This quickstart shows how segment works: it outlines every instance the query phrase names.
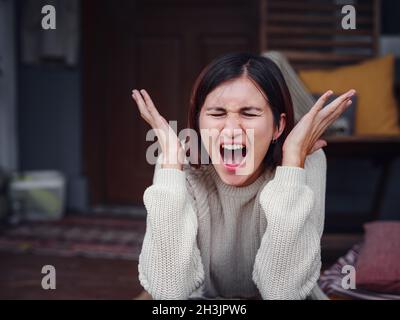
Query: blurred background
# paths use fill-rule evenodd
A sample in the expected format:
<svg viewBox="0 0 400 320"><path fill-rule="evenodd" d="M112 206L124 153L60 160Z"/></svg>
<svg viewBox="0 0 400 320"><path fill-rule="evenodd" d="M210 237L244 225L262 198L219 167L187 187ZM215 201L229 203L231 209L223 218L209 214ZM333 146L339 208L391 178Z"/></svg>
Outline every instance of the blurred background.
<svg viewBox="0 0 400 320"><path fill-rule="evenodd" d="M345 114L329 133L326 151L328 161L325 234L322 243L323 267L327 269L354 245L366 242L365 224L373 221L393 223L400 218L400 128L399 124L400 70L400 2L395 0L304 0L212 0L0 0L0 299L98 299L133 298L142 290L137 278L137 261L144 235L146 214L142 199L144 190L151 184L154 168L146 162L145 151L152 142L146 142L147 125L141 119L131 99L131 89L148 89L164 118L178 121L178 130L185 127L191 87L202 68L213 59L226 52L245 51L261 54L277 50L287 59L306 90L315 97L331 88L338 94L351 87L358 91L352 111ZM42 290L42 265L55 265L57 272L57 290ZM56 8L56 30L42 29L42 7L49 4ZM349 12L341 13L344 5L352 5L355 10L355 29L344 29L342 20ZM335 298L339 293L329 292Z"/></svg>

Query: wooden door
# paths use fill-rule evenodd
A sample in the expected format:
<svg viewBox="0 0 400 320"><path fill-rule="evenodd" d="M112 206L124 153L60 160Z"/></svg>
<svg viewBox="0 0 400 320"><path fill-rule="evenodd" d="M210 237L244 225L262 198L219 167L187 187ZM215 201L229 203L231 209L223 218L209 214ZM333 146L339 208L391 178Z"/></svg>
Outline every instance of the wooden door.
<svg viewBox="0 0 400 320"><path fill-rule="evenodd" d="M131 90L145 88L150 93L160 112L169 120L177 120L179 129L186 127L186 116L191 88L196 77L203 67L214 58L226 52L237 51L257 52L258 44L258 14L256 1L242 0L144 0L140 1L124 0L84 0L83 5L84 84L85 170L90 182L91 205L141 205L144 189L152 183L153 167L146 162L146 148L152 143L145 140L149 128L140 118L136 108L131 99Z"/></svg>

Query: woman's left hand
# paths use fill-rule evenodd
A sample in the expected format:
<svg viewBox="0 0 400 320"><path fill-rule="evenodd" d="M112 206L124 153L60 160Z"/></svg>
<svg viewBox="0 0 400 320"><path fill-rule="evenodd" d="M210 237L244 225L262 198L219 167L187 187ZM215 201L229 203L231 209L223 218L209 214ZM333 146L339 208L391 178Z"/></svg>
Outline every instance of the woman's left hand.
<svg viewBox="0 0 400 320"><path fill-rule="evenodd" d="M331 89L321 96L315 104L305 116L300 120L287 137L282 148L283 153L282 166L294 166L304 168L305 158L310 154L327 145L326 141L319 138L324 132L352 103L351 98L356 92L354 89L350 90L333 101L324 108L324 104L333 93Z"/></svg>

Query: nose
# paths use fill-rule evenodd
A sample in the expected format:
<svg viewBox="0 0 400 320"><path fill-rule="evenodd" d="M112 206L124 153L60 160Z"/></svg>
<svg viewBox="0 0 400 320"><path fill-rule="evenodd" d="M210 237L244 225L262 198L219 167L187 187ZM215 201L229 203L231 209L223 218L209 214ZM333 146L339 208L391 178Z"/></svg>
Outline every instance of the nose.
<svg viewBox="0 0 400 320"><path fill-rule="evenodd" d="M221 134L224 138L235 140L235 138L241 136L242 134L243 129L241 125L240 119L238 116L234 115L228 115L225 120L224 126L222 131Z"/></svg>

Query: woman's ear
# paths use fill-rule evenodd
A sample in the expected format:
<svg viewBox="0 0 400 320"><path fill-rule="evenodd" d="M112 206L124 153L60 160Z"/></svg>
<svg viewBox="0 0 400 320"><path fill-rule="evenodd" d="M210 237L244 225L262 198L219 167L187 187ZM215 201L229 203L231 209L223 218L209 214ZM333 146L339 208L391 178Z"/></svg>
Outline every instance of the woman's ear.
<svg viewBox="0 0 400 320"><path fill-rule="evenodd" d="M286 125L286 114L284 113L283 112L280 116L279 125L278 129L277 127L274 133L274 138L272 139L276 140L280 137L284 130Z"/></svg>

